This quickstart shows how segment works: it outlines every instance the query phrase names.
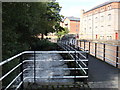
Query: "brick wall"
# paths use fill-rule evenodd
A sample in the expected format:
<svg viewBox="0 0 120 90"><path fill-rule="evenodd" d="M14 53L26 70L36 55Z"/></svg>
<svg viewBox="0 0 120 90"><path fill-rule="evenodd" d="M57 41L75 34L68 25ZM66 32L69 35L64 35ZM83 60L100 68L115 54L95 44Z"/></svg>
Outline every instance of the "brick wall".
<svg viewBox="0 0 120 90"><path fill-rule="evenodd" d="M80 28L80 22L78 21L70 21L70 32L68 33L73 34L79 34Z"/></svg>

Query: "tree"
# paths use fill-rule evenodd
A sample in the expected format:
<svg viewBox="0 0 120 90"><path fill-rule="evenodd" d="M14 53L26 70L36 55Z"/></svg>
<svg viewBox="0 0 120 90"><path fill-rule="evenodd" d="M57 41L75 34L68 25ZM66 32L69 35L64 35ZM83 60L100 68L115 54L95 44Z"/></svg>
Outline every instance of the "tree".
<svg viewBox="0 0 120 90"><path fill-rule="evenodd" d="M69 33L69 32L68 28L63 28L62 30L57 32L56 35L57 35L59 39L63 37L65 35Z"/></svg>
<svg viewBox="0 0 120 90"><path fill-rule="evenodd" d="M2 22L3 30L2 37L3 41L2 43L3 59L5 59L22 51L26 50L30 50L33 44L37 43L36 42L35 38L41 33L43 35L48 35L46 34L50 32L54 32L58 30L59 30L60 27L59 24L62 18L59 14L61 8L58 3L54 2L18 2L3 2L2 5L2 17L3 21Z"/></svg>
<svg viewBox="0 0 120 90"><path fill-rule="evenodd" d="M46 35L47 35L47 33L59 31L60 29L59 30L60 26L60 22L62 21L63 16L59 14L59 13L61 9L61 8L58 3L54 2L49 2L51 3L47 3L47 11L45 15L44 14L45 21L49 22L48 23L45 29L44 31L43 29L42 33L41 31L42 37L43 40L43 36Z"/></svg>

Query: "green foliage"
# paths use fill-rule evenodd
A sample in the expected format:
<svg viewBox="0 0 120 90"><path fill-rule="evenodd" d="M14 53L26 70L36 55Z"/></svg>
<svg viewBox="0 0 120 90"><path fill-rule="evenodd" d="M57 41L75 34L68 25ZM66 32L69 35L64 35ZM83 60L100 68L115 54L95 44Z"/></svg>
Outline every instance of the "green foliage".
<svg viewBox="0 0 120 90"><path fill-rule="evenodd" d="M69 32L68 28L64 28L64 29L58 31L56 35L57 35L59 39L63 37L65 35L69 33Z"/></svg>
<svg viewBox="0 0 120 90"><path fill-rule="evenodd" d="M36 40L32 45L31 51L32 50L37 50L42 51L55 50L57 48L57 44L51 42L45 39L41 40L37 39Z"/></svg>
<svg viewBox="0 0 120 90"><path fill-rule="evenodd" d="M3 2L2 5L2 20L3 18L2 25L2 30L3 28L2 37L2 48L3 53L2 58L5 59L6 59L16 54L25 50L30 50L34 44L32 43L37 44L35 39L36 39L39 34L42 34L47 35L47 33L52 32L56 32L54 31L59 30L59 24L62 19L61 15L59 15L61 8L58 3L54 2ZM54 27L58 26L57 27L57 28Z"/></svg>

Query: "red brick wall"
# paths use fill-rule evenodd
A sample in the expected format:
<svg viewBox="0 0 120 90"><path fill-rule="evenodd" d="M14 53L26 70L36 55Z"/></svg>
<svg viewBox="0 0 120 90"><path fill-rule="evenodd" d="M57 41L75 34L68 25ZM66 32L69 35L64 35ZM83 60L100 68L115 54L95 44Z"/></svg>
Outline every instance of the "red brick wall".
<svg viewBox="0 0 120 90"><path fill-rule="evenodd" d="M70 21L70 32L68 33L73 34L79 34L80 28L80 21Z"/></svg>

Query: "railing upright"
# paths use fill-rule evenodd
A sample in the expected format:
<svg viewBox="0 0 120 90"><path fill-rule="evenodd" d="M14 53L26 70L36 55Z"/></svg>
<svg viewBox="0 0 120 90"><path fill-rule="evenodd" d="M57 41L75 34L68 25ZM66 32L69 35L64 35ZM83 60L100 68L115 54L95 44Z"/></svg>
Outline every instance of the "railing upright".
<svg viewBox="0 0 120 90"><path fill-rule="evenodd" d="M119 48L120 47L116 46L116 66L118 69L118 62L119 58L118 60L118 54Z"/></svg>
<svg viewBox="0 0 120 90"><path fill-rule="evenodd" d="M22 74L20 76L21 82L25 81L23 79L23 55L21 55L20 58L20 63L22 63L20 66L20 71ZM24 84L22 82L21 89L23 90L24 88Z"/></svg>
<svg viewBox="0 0 120 90"><path fill-rule="evenodd" d="M86 59L88 59L88 56L89 54L87 49L86 52L87 50L86 55ZM88 69L86 69L86 73L88 76ZM86 65L88 68L88 62L87 60Z"/></svg>
<svg viewBox="0 0 120 90"><path fill-rule="evenodd" d="M81 39L80 41L80 48L81 46Z"/></svg>
<svg viewBox="0 0 120 90"><path fill-rule="evenodd" d="M103 61L105 61L105 44L103 44Z"/></svg>
<svg viewBox="0 0 120 90"><path fill-rule="evenodd" d="M76 65L75 69L75 73L74 77L76 80L76 69L77 65L76 60L77 60L76 56L77 54L75 50L75 67Z"/></svg>
<svg viewBox="0 0 120 90"><path fill-rule="evenodd" d="M72 45L73 47L73 42L74 42L72 38Z"/></svg>
<svg viewBox="0 0 120 90"><path fill-rule="evenodd" d="M35 50L34 53L34 84L36 81L36 59Z"/></svg>
<svg viewBox="0 0 120 90"><path fill-rule="evenodd" d="M80 49L79 45L77 48L78 52ZM79 54L77 54L78 58L80 58Z"/></svg>
<svg viewBox="0 0 120 90"><path fill-rule="evenodd" d="M79 43L78 45L78 40L76 40L76 47L78 47Z"/></svg>
<svg viewBox="0 0 120 90"><path fill-rule="evenodd" d="M97 48L97 43L95 43L95 56L96 58Z"/></svg>
<svg viewBox="0 0 120 90"><path fill-rule="evenodd" d="M89 44L89 54L90 52L90 47L91 49L90 45L90 41Z"/></svg>
<svg viewBox="0 0 120 90"><path fill-rule="evenodd" d="M84 52L85 50L85 40L84 42Z"/></svg>

